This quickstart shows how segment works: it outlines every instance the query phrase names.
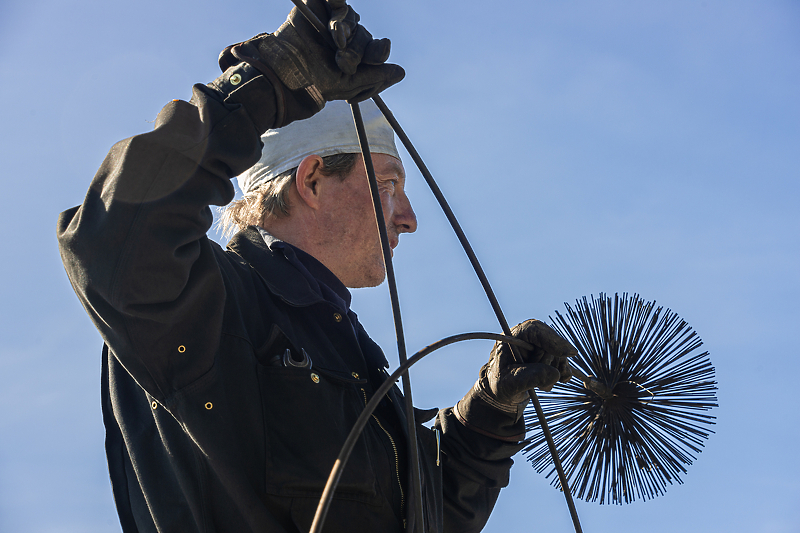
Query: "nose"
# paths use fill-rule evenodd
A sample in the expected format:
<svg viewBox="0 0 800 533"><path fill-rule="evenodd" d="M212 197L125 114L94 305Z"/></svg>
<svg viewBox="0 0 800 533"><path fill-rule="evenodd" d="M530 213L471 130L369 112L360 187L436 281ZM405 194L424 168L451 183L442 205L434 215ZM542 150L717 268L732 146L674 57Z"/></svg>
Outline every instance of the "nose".
<svg viewBox="0 0 800 533"><path fill-rule="evenodd" d="M397 200L393 217L393 222L398 234L403 233L414 233L417 229L417 219L415 213L407 196L403 192Z"/></svg>

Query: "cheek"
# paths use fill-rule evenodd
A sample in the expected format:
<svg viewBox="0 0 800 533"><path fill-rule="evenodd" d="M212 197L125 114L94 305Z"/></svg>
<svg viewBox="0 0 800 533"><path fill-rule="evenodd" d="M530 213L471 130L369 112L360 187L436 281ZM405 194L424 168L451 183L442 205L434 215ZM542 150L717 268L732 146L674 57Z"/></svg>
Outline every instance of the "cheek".
<svg viewBox="0 0 800 533"><path fill-rule="evenodd" d="M381 202L384 218L387 222L392 219L395 207L395 198L387 191L381 193Z"/></svg>

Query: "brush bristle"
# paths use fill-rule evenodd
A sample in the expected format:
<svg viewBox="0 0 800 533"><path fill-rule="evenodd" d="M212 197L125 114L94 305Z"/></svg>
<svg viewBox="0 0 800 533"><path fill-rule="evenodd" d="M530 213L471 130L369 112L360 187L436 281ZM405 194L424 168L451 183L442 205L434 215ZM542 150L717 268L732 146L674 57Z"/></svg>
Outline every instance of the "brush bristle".
<svg viewBox="0 0 800 533"><path fill-rule="evenodd" d="M539 396L571 489L577 497L585 500L619 504L655 497L665 492L667 484L682 483L681 476L698 456L716 418L704 413L717 406L714 370L706 352L698 353L702 342L689 325L670 310L642 300L637 294L608 297L602 293L596 298L578 300L574 309L566 303L566 316L557 311L551 325L580 352L570 363L610 387L615 395L607 401L587 390L579 380L557 385L551 392L541 392ZM553 477L553 485L560 486L535 413L530 407L525 416L530 437L525 451L534 468L540 473L548 469L547 477Z"/></svg>

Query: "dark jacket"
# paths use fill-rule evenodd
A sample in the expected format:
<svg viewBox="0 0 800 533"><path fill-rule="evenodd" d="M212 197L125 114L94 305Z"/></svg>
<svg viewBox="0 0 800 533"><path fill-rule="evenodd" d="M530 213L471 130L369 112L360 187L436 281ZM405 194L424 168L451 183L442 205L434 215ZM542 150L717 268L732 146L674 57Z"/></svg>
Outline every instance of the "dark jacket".
<svg viewBox="0 0 800 533"><path fill-rule="evenodd" d="M260 131L271 122L271 86L260 76L249 71L237 91L224 90L231 70L212 88L196 85L191 102L173 101L160 112L154 131L122 141L112 148L91 185L82 205L62 213L57 226L62 258L73 286L106 343L103 364L103 397L108 459L116 503L124 531L237 532L291 532L308 530L324 483L341 445L359 413L385 376L383 354L360 325L322 297L283 255L270 247L253 227L237 235L225 251L205 236L212 221L209 205L225 205L234 197L230 179L256 162L261 154ZM483 528L519 446L477 434L459 423L448 408L439 413L434 431L419 426L426 530L464 533ZM408 498L403 449L405 418L401 394L395 387L367 427L347 465L328 516L325 531L401 531ZM275 365L272 358L288 350L298 358L305 352L312 359L312 369ZM436 467L436 431L441 431L442 466Z"/></svg>

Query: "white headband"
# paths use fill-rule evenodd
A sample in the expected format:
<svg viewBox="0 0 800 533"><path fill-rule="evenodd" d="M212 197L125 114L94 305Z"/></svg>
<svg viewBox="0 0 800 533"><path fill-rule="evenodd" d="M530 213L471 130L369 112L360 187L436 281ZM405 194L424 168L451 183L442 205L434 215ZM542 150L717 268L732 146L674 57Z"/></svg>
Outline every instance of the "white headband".
<svg viewBox="0 0 800 533"><path fill-rule="evenodd" d="M316 154L322 157L338 154L361 152L350 107L345 101L334 101L328 103L320 112L308 119L294 122L284 127L268 131L261 136L264 145L259 162L238 177L239 188L246 194L286 171L297 167L305 157ZM400 159L394 140L394 132L373 101L368 100L360 103L360 109L362 114L371 152L391 155Z"/></svg>

